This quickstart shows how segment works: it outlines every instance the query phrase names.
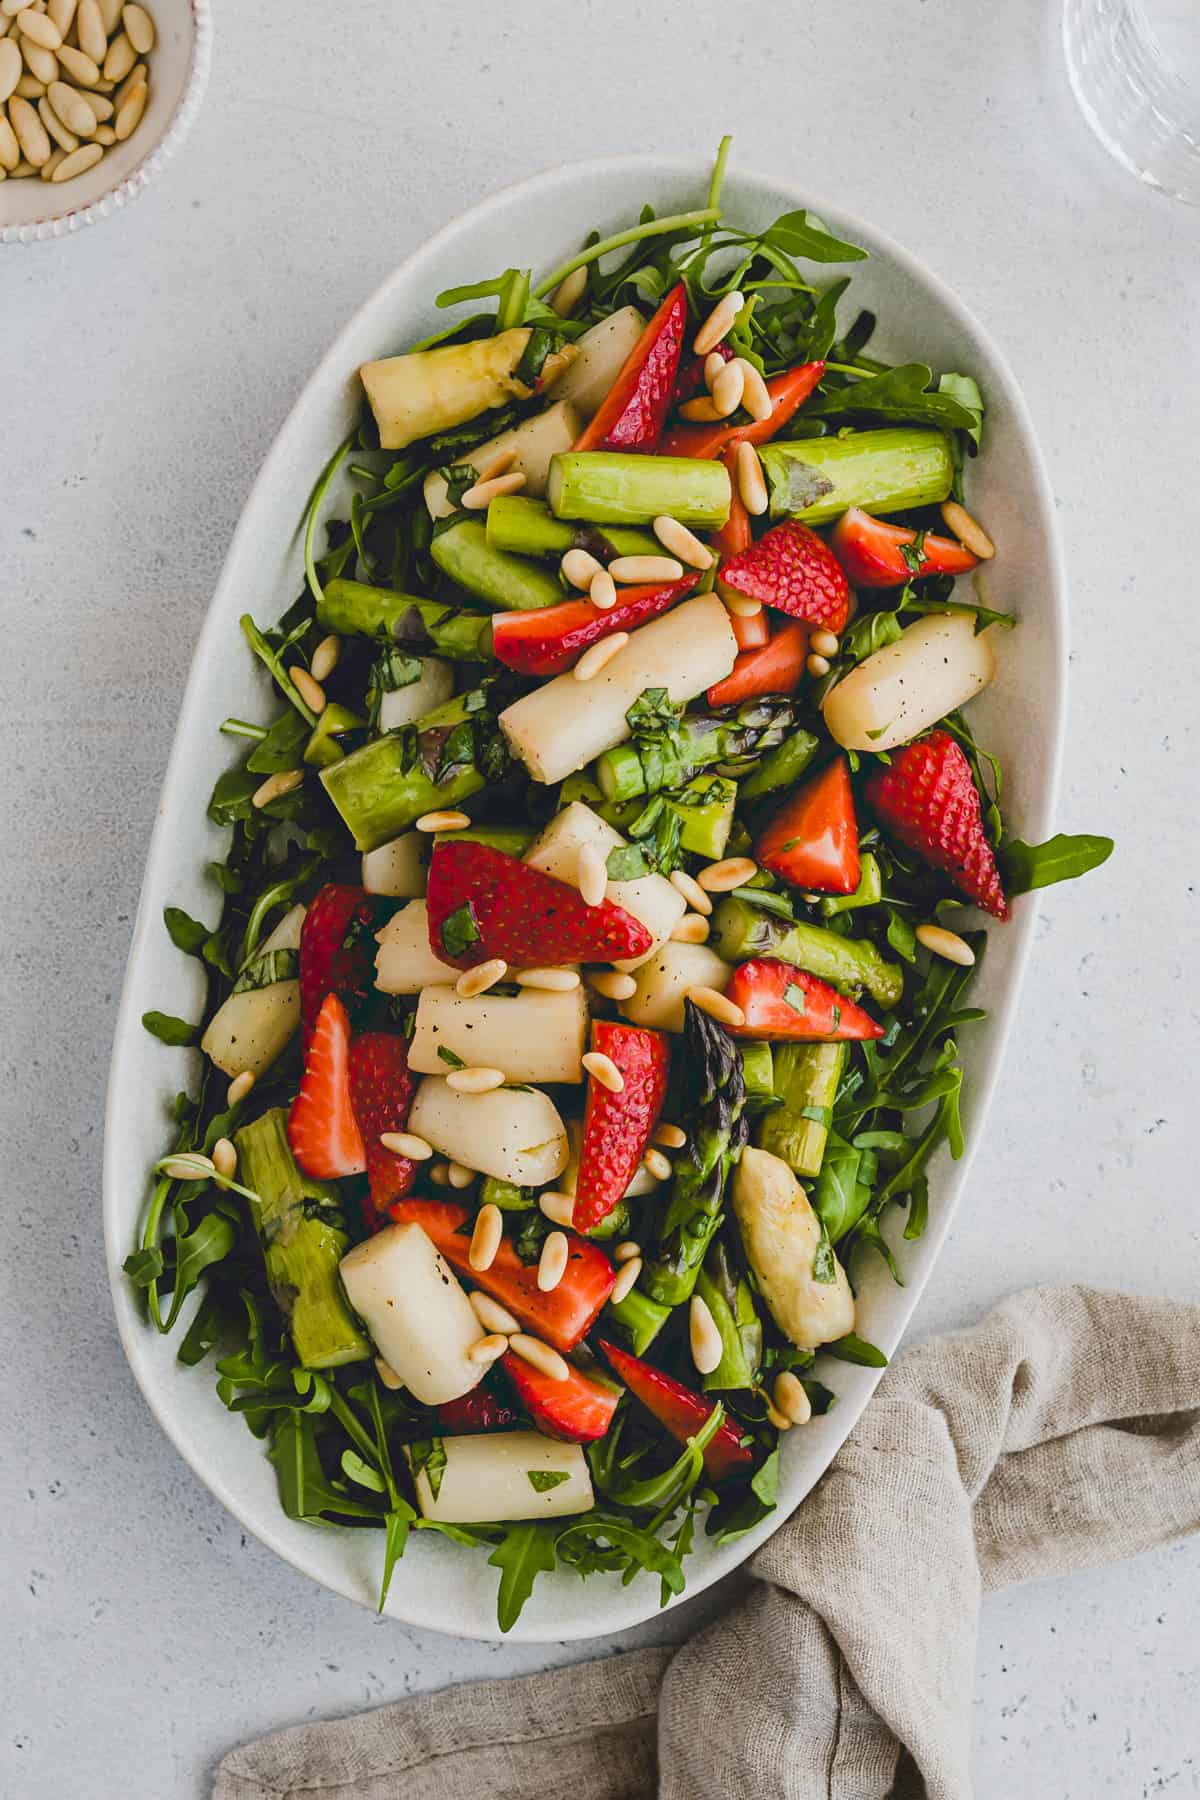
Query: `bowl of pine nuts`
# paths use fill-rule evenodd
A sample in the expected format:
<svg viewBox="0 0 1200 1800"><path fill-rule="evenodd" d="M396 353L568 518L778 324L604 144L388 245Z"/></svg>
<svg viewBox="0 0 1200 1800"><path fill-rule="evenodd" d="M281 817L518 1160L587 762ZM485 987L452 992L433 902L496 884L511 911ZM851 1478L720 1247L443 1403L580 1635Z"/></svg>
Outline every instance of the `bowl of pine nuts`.
<svg viewBox="0 0 1200 1800"><path fill-rule="evenodd" d="M200 105L209 71L212 28L209 0L13 0L0 0L0 244L28 243L66 236L119 210L144 189L182 142Z"/></svg>

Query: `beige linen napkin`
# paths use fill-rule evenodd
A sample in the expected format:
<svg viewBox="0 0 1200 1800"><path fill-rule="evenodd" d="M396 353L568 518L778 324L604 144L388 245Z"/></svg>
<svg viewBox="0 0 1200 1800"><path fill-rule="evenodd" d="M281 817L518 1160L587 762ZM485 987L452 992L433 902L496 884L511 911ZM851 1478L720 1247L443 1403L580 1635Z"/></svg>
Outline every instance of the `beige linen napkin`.
<svg viewBox="0 0 1200 1800"><path fill-rule="evenodd" d="M1200 1526L1200 1307L1073 1288L1045 1288L1013 1296L972 1329L904 1352L819 1486L751 1562L751 1591L683 1648L640 1651L535 1677L479 1683L409 1700L343 1721L288 1730L231 1753L220 1768L213 1800L614 1800L884 1800L889 1794L959 1800L969 1797L973 1672L981 1591L1111 1561L1178 1538Z"/></svg>

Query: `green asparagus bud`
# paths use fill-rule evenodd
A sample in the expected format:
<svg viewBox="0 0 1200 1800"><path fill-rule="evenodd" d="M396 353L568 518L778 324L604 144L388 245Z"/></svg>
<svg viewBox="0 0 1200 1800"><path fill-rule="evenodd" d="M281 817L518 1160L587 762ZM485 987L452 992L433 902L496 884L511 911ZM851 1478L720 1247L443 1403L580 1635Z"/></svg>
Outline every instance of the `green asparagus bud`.
<svg viewBox="0 0 1200 1800"><path fill-rule="evenodd" d="M760 752L779 744L794 727L799 704L786 696L766 696L682 719L675 730L644 734L606 751L595 762L596 779L607 800L624 801L642 794L683 787L704 767Z"/></svg>
<svg viewBox="0 0 1200 1800"><path fill-rule="evenodd" d="M602 524L648 525L665 513L690 526L719 527L727 522L732 501L729 474L721 462L686 458L607 452L570 452L552 457L547 488L550 510L557 518Z"/></svg>
<svg viewBox="0 0 1200 1800"><path fill-rule="evenodd" d="M466 517L435 532L431 546L432 559L452 581L487 604L500 610L533 610L560 603L565 595L556 574L552 574L535 562L490 547L482 519Z"/></svg>
<svg viewBox="0 0 1200 1800"><path fill-rule="evenodd" d="M338 1265L350 1245L336 1187L304 1175L295 1162L286 1137L286 1109L275 1107L236 1133L241 1182L258 1197L247 1203L262 1248L270 1290L285 1319L300 1363L312 1369L327 1369L369 1357L372 1348L358 1328L344 1298L338 1278Z"/></svg>
<svg viewBox="0 0 1200 1800"><path fill-rule="evenodd" d="M472 825L458 829L436 833L435 843L475 842L501 851L513 857L522 857L537 834L534 830L512 826L480 826Z"/></svg>
<svg viewBox="0 0 1200 1800"><path fill-rule="evenodd" d="M317 619L327 629L341 634L393 638L398 644L416 654L434 654L451 660L486 661L492 657L491 618L486 614L462 610L433 601L338 577L327 583L317 609Z"/></svg>
<svg viewBox="0 0 1200 1800"><path fill-rule="evenodd" d="M774 1056L771 1044L766 1042L747 1042L739 1045L747 1107L751 1109L773 1103L776 1093L774 1069Z"/></svg>
<svg viewBox="0 0 1200 1800"><path fill-rule="evenodd" d="M545 502L519 495L501 495L492 500L487 511L486 531L489 546L500 551L535 557L560 557L572 548L583 549L605 563L617 556L648 554L662 555L662 546L652 533L631 528L611 527L604 530L554 518Z"/></svg>
<svg viewBox="0 0 1200 1800"><path fill-rule="evenodd" d="M861 507L873 513L890 513L944 501L951 492L953 469L950 437L941 431L904 427L793 441L779 441L763 446L759 453L769 491L771 517L792 516L813 524L836 518L850 507Z"/></svg>
<svg viewBox="0 0 1200 1800"><path fill-rule="evenodd" d="M761 1115L755 1136L758 1146L785 1161L800 1176L816 1177L820 1172L829 1133L829 1119L847 1059L847 1044L843 1043L790 1043L776 1045L774 1054L775 1090L781 1104Z"/></svg>
<svg viewBox="0 0 1200 1800"><path fill-rule="evenodd" d="M731 895L720 903L714 916L713 946L725 960L734 963L765 956L794 964L854 997L864 987L881 1006L894 1007L902 996L904 975L899 967L885 959L870 941L842 937L827 929L804 922L791 923Z"/></svg>
<svg viewBox="0 0 1200 1800"><path fill-rule="evenodd" d="M614 1337L638 1356L643 1356L670 1316L671 1308L660 1304L635 1286L621 1300L608 1303L603 1316L605 1328L611 1330Z"/></svg>
<svg viewBox="0 0 1200 1800"><path fill-rule="evenodd" d="M536 1191L532 1188L522 1187L498 1177L485 1176L480 1184L479 1203L481 1207L486 1204L495 1204L502 1212L531 1212L536 1206Z"/></svg>
<svg viewBox="0 0 1200 1800"><path fill-rule="evenodd" d="M346 707L337 703L328 703L320 714L304 751L304 762L322 768L344 756L344 750L337 739L350 731L366 729L366 721Z"/></svg>
<svg viewBox="0 0 1200 1800"><path fill-rule="evenodd" d="M718 1237L713 1243L696 1281L696 1291L707 1303L721 1338L722 1358L716 1368L704 1376L702 1385L706 1391L748 1388L753 1385L761 1359L763 1334L749 1283L735 1271L725 1243Z"/></svg>
<svg viewBox="0 0 1200 1800"><path fill-rule="evenodd" d="M824 917L832 917L839 913L878 903L882 897L882 876L878 859L870 852L863 852L860 862L860 881L853 894L841 896L827 896L821 900L821 912Z"/></svg>
<svg viewBox="0 0 1200 1800"><path fill-rule="evenodd" d="M817 753L820 741L815 734L805 729L798 729L763 756L758 766L739 782L740 799L749 803L790 786L800 779Z"/></svg>

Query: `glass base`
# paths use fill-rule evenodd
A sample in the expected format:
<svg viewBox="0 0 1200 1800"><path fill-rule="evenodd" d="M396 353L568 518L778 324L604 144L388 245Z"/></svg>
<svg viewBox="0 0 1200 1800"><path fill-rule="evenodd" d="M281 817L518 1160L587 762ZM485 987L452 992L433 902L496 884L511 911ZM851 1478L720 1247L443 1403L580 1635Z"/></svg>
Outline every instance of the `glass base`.
<svg viewBox="0 0 1200 1800"><path fill-rule="evenodd" d="M1165 50L1140 0L1064 0L1063 37L1067 69L1073 92L1088 123L1109 153L1147 185L1192 205L1200 205L1200 88L1188 82Z"/></svg>

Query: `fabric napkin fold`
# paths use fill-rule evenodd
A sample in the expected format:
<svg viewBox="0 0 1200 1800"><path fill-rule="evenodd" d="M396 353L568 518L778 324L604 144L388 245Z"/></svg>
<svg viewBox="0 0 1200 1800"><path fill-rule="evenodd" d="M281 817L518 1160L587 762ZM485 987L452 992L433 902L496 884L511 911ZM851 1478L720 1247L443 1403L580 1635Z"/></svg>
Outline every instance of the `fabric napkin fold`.
<svg viewBox="0 0 1200 1800"><path fill-rule="evenodd" d="M975 1648L982 1591L1097 1565L1179 1538L1200 1526L1200 1307L1066 1286L1015 1294L971 1329L909 1349L885 1375L866 1413L811 1496L752 1560L750 1591L682 1648L642 1650L529 1678L478 1683L408 1700L349 1719L287 1730L232 1752L221 1765L212 1800L612 1800L886 1800L887 1796L969 1800Z"/></svg>

